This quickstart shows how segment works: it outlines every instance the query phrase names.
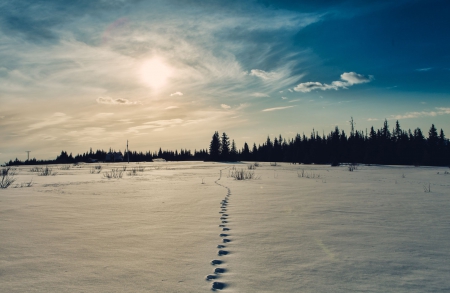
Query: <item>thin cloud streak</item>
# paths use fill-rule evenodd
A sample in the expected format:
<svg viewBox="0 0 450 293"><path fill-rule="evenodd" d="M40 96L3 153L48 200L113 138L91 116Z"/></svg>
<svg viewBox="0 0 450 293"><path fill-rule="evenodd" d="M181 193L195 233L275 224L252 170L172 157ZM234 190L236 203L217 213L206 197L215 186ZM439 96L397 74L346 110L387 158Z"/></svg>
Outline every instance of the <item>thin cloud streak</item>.
<svg viewBox="0 0 450 293"><path fill-rule="evenodd" d="M261 111L263 112L268 112L282 110L294 107L296 106L286 106L284 107L280 107L268 108Z"/></svg>
<svg viewBox="0 0 450 293"><path fill-rule="evenodd" d="M316 90L320 90L324 91L327 90L331 90L348 89L348 87L358 84L368 83L375 78L371 75L367 77L360 74L353 72L346 72L340 75L341 79L340 81L334 81L330 84L328 84L317 82L307 82L298 84L293 90L299 92L307 93Z"/></svg>

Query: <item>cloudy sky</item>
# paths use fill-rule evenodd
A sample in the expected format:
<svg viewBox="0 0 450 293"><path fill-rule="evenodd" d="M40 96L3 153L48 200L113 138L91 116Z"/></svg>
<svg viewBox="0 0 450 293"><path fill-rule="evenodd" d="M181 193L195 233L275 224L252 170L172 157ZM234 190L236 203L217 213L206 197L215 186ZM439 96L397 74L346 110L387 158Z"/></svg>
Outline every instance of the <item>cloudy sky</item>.
<svg viewBox="0 0 450 293"><path fill-rule="evenodd" d="M131 0L86 0L74 1L52 0L8 0L0 2L0 163L15 158L26 159L26 150L39 159L55 158L62 149L75 154L89 150L113 148L123 150L128 138L131 149L140 151L185 148L194 149L207 148L214 131L225 132L242 148L244 142L261 144L269 136L281 135L290 139L297 133L309 134L312 130L328 133L337 125L348 132L350 116L354 118L357 129L380 128L386 118L392 127L398 119L403 129L420 127L425 133L433 123L450 137L450 40L448 36L450 3L446 1L421 1L409 0L387 1L277 1L263 0L259 1Z"/></svg>

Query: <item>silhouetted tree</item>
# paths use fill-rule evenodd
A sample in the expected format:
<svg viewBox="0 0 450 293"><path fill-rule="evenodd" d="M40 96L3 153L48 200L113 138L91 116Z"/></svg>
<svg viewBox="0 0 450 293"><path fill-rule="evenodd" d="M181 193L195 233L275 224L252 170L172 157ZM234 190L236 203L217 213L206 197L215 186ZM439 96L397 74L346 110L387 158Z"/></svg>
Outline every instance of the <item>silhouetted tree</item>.
<svg viewBox="0 0 450 293"><path fill-rule="evenodd" d="M210 143L209 152L211 161L212 160L218 160L220 159L221 145L219 134L217 131L214 134Z"/></svg>
<svg viewBox="0 0 450 293"><path fill-rule="evenodd" d="M221 143L220 154L221 160L225 161L229 160L230 150L230 142L228 137L226 133L224 131L221 138Z"/></svg>

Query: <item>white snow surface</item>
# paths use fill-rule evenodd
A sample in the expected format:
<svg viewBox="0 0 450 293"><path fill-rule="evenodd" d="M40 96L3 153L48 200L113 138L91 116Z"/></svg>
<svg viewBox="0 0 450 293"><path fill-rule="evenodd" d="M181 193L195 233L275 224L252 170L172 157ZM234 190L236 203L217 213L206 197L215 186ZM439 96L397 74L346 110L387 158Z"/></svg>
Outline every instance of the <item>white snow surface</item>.
<svg viewBox="0 0 450 293"><path fill-rule="evenodd" d="M450 292L450 180L449 167L360 166L351 173L346 166L299 165L262 163L254 171L257 179L238 181L228 176L233 169L246 169L252 162L231 164L207 162L167 162L162 163L101 164L104 170L99 174L90 174L89 169L100 164L82 164L64 171L52 166L55 176L39 176L27 166L19 167L14 186L0 190L0 292L210 292L214 281L224 285L221 292ZM146 168L136 176L128 175L126 170L122 179L105 179L101 173L121 166ZM217 279L206 281L206 275L213 275ZM226 269L223 273L213 273L216 268ZM212 265L211 260L220 260L221 264ZM31 188L23 185L33 179ZM229 254L219 256L219 249Z"/></svg>

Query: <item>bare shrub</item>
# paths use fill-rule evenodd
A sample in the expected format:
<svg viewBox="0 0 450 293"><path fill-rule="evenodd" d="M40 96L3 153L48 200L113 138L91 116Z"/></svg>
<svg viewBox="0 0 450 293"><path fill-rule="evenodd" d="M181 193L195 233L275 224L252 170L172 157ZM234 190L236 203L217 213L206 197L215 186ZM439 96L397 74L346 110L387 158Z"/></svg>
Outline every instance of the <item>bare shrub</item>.
<svg viewBox="0 0 450 293"><path fill-rule="evenodd" d="M357 170L357 164L351 163L353 164L349 164L348 166L348 170L351 172L354 172L352 171Z"/></svg>
<svg viewBox="0 0 450 293"><path fill-rule="evenodd" d="M28 182L22 183L20 184L21 185L17 184L13 187L16 188L31 187L33 185L33 181L32 179Z"/></svg>
<svg viewBox="0 0 450 293"><path fill-rule="evenodd" d="M143 172L145 171L145 167L143 166L136 166L138 167L134 167L130 169L127 173L127 175L132 176L137 176L138 174L138 172Z"/></svg>
<svg viewBox="0 0 450 293"><path fill-rule="evenodd" d="M59 167L59 170L68 170L72 167L69 165L63 165Z"/></svg>
<svg viewBox="0 0 450 293"><path fill-rule="evenodd" d="M29 171L32 172L40 172L42 168L38 167L32 167L32 169L31 167Z"/></svg>
<svg viewBox="0 0 450 293"><path fill-rule="evenodd" d="M247 169L251 170L255 170L256 168L255 164L251 164L246 166L249 168Z"/></svg>
<svg viewBox="0 0 450 293"><path fill-rule="evenodd" d="M320 178L320 174L317 174L311 171L312 172L305 172L304 168L303 170L302 168L301 172L297 171L297 174L299 178L312 178L312 179L316 178Z"/></svg>
<svg viewBox="0 0 450 293"><path fill-rule="evenodd" d="M259 179L259 177L257 177L253 171L247 171L243 169L239 169L241 170L235 170L230 173L230 176L234 178L236 180L246 180L255 179Z"/></svg>
<svg viewBox="0 0 450 293"><path fill-rule="evenodd" d="M1 169L0 178L0 188L4 189L9 187L12 183L14 183L16 179L13 177L17 174L17 170L16 168L6 167L8 168Z"/></svg>
<svg viewBox="0 0 450 293"><path fill-rule="evenodd" d="M29 182L21 183L21 187L31 187L33 184L33 180L32 178Z"/></svg>
<svg viewBox="0 0 450 293"><path fill-rule="evenodd" d="M99 174L101 172L102 168L102 166L100 165L92 167L90 169L90 174Z"/></svg>
<svg viewBox="0 0 450 293"><path fill-rule="evenodd" d="M255 162L253 165L256 167L260 167L260 163L259 162Z"/></svg>
<svg viewBox="0 0 450 293"><path fill-rule="evenodd" d="M426 193L430 193L431 191L431 185L429 182L428 184L424 183L423 186L424 192Z"/></svg>
<svg viewBox="0 0 450 293"><path fill-rule="evenodd" d="M270 162L270 166L277 166L277 162Z"/></svg>
<svg viewBox="0 0 450 293"><path fill-rule="evenodd" d="M113 168L110 172L106 171L103 173L103 177L109 179L118 179L123 177L123 169L115 168Z"/></svg>
<svg viewBox="0 0 450 293"><path fill-rule="evenodd" d="M57 174L57 173L52 171L52 168L50 168L47 166L43 168L40 168L38 175L39 176L53 176Z"/></svg>

